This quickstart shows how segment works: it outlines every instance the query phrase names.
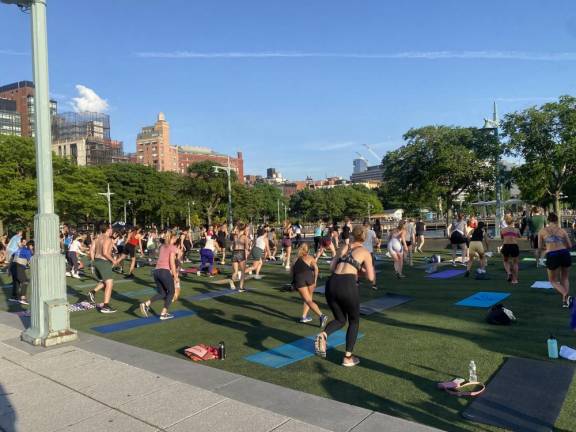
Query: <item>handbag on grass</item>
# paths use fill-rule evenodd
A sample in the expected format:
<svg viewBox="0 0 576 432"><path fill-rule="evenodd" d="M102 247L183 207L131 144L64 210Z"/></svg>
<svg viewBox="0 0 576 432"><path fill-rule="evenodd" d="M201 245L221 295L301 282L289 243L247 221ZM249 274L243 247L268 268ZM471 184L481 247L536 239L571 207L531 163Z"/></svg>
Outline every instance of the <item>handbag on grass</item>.
<svg viewBox="0 0 576 432"><path fill-rule="evenodd" d="M184 354L189 358L194 361L201 361L219 359L219 352L217 347L210 346L203 344L199 344L185 349Z"/></svg>

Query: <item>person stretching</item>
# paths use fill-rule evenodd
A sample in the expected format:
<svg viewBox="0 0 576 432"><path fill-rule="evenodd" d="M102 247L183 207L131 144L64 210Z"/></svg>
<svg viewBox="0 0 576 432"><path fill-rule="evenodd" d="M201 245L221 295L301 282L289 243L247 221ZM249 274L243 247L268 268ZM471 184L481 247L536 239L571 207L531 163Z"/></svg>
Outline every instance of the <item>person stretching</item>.
<svg viewBox="0 0 576 432"><path fill-rule="evenodd" d="M297 290L303 301L303 309L301 323L307 323L313 320L307 315L311 309L319 317L320 323L320 328L324 329L329 318L321 312L318 306L313 299L313 294L316 287L319 271L316 261L313 257L309 255L309 247L307 243L303 243L298 250L298 257L292 267L292 287Z"/></svg>
<svg viewBox="0 0 576 432"><path fill-rule="evenodd" d="M514 221L512 215L509 214L505 216L506 227L501 230L502 246L500 251L503 257L503 262L504 268L507 274L507 280L513 284L518 284L519 264L519 251L518 240L521 236L520 231L514 227Z"/></svg>
<svg viewBox="0 0 576 432"><path fill-rule="evenodd" d="M549 281L556 290L562 295L563 307L570 307L572 299L569 293L569 269L571 265L571 259L570 250L572 245L566 232L558 226L558 216L551 212L548 216L548 221L549 225L539 231L538 240L539 252L546 252L546 264Z"/></svg>
<svg viewBox="0 0 576 432"><path fill-rule="evenodd" d="M149 314L151 303L162 299L165 302L160 315L160 320L167 320L175 317L169 313L169 308L173 302L175 291L175 286L179 281L179 277L176 262L177 249L175 245L177 238L172 231L168 231L165 235L163 244L160 248L157 263L153 273L158 293L150 299L140 304L140 311L146 318Z"/></svg>
<svg viewBox="0 0 576 432"><path fill-rule="evenodd" d="M326 299L335 319L328 324L323 332L317 335L315 342L315 354L326 358L327 340L329 335L340 329L348 322L348 327L346 335L346 350L342 365L346 367L356 366L360 360L352 354L359 330L360 308L360 299L357 284L357 280L360 275L364 275L372 284L375 280L375 274L371 255L362 245L366 238L366 230L361 226L355 226L352 231L353 241L348 245L344 245L330 265L332 273L326 284Z"/></svg>

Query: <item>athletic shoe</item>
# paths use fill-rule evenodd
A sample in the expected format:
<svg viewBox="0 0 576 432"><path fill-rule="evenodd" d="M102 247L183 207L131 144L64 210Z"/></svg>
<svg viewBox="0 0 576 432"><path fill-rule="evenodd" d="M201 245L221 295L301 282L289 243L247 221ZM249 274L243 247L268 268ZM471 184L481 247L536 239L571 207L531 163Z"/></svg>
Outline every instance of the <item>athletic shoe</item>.
<svg viewBox="0 0 576 432"><path fill-rule="evenodd" d="M140 303L140 311L144 317L148 318L148 312L150 308L146 303Z"/></svg>
<svg viewBox="0 0 576 432"><path fill-rule="evenodd" d="M65 274L67 277L71 277L72 276L70 272L66 272Z"/></svg>
<svg viewBox="0 0 576 432"><path fill-rule="evenodd" d="M299 322L302 323L307 323L312 321L314 320L310 317L307 316L305 317L300 318Z"/></svg>
<svg viewBox="0 0 576 432"><path fill-rule="evenodd" d="M95 304L96 303L96 299L95 294L96 296L96 291L92 289L88 291L88 295L90 299L91 303Z"/></svg>
<svg viewBox="0 0 576 432"><path fill-rule="evenodd" d="M170 314L171 313L167 313L165 314L161 314L159 319L162 320L168 320L174 318L174 315Z"/></svg>
<svg viewBox="0 0 576 432"><path fill-rule="evenodd" d="M563 301L562 307L565 308L570 308L573 303L573 300L572 296L568 296L566 299L566 301Z"/></svg>
<svg viewBox="0 0 576 432"><path fill-rule="evenodd" d="M320 316L320 327L322 330L326 327L328 320L328 316L324 314Z"/></svg>
<svg viewBox="0 0 576 432"><path fill-rule="evenodd" d="M371 286L372 290L378 290L378 288L376 284L374 284Z"/></svg>
<svg viewBox="0 0 576 432"><path fill-rule="evenodd" d="M574 298L572 296L568 296L567 302L568 304L568 308L571 309L574 307Z"/></svg>
<svg viewBox="0 0 576 432"><path fill-rule="evenodd" d="M74 273L73 272L72 277L77 279L81 279L81 277L77 274L79 273Z"/></svg>
<svg viewBox="0 0 576 432"><path fill-rule="evenodd" d="M240 293L241 293L248 291L244 288L239 288L238 291Z"/></svg>
<svg viewBox="0 0 576 432"><path fill-rule="evenodd" d="M290 266L285 266L285 270L288 271L290 271Z"/></svg>
<svg viewBox="0 0 576 432"><path fill-rule="evenodd" d="M260 280L264 277L261 275L255 274L253 278L257 280Z"/></svg>
<svg viewBox="0 0 576 432"><path fill-rule="evenodd" d="M134 274L131 273L127 275L126 274L125 279L133 279L135 278Z"/></svg>
<svg viewBox="0 0 576 432"><path fill-rule="evenodd" d="M236 288L236 287L233 280L231 279L230 278L229 283L230 289L235 290Z"/></svg>
<svg viewBox="0 0 576 432"><path fill-rule="evenodd" d="M359 358L353 355L349 357L346 356L344 357L342 362L342 366L347 367L353 367L359 364L360 362Z"/></svg>
<svg viewBox="0 0 576 432"><path fill-rule="evenodd" d="M99 308L99 312L107 314L109 314L117 312L117 310L113 308L109 305L108 304L104 304L103 306Z"/></svg>
<svg viewBox="0 0 576 432"><path fill-rule="evenodd" d="M403 279L401 278L406 278L407 276L402 273L398 273L398 278Z"/></svg>
<svg viewBox="0 0 576 432"><path fill-rule="evenodd" d="M327 342L325 338L324 338L322 334L320 334L316 336L314 344L315 354L320 357L325 358L326 356L326 348Z"/></svg>

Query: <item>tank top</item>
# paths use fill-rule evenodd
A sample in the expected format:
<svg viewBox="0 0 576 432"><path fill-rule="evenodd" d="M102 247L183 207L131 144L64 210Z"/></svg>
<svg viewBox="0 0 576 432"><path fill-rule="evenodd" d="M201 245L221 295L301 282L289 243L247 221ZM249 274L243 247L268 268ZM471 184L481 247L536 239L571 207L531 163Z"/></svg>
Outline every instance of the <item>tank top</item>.
<svg viewBox="0 0 576 432"><path fill-rule="evenodd" d="M424 231L425 224L422 222L417 222L416 225L416 232L423 233Z"/></svg>
<svg viewBox="0 0 576 432"><path fill-rule="evenodd" d="M477 228L473 230L471 237L471 241L483 241L484 237L484 230L479 228Z"/></svg>

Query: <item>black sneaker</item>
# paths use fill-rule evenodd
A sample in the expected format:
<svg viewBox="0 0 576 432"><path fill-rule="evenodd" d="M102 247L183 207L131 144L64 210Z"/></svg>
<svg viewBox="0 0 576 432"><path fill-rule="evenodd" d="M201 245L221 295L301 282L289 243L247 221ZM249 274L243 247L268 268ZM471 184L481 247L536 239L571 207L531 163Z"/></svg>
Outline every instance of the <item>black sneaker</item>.
<svg viewBox="0 0 576 432"><path fill-rule="evenodd" d="M324 314L320 316L320 329L322 330L326 327L328 320L328 316Z"/></svg>
<svg viewBox="0 0 576 432"><path fill-rule="evenodd" d="M126 274L125 279L133 279L135 278L134 274L131 273L127 275Z"/></svg>
<svg viewBox="0 0 576 432"><path fill-rule="evenodd" d="M108 304L104 304L99 310L99 312L107 314L109 314L117 312L117 310L113 308L109 305Z"/></svg>
<svg viewBox="0 0 576 432"><path fill-rule="evenodd" d="M96 303L96 299L95 294L96 296L96 291L93 289L92 289L88 291L88 295L90 299L91 303L95 304Z"/></svg>

